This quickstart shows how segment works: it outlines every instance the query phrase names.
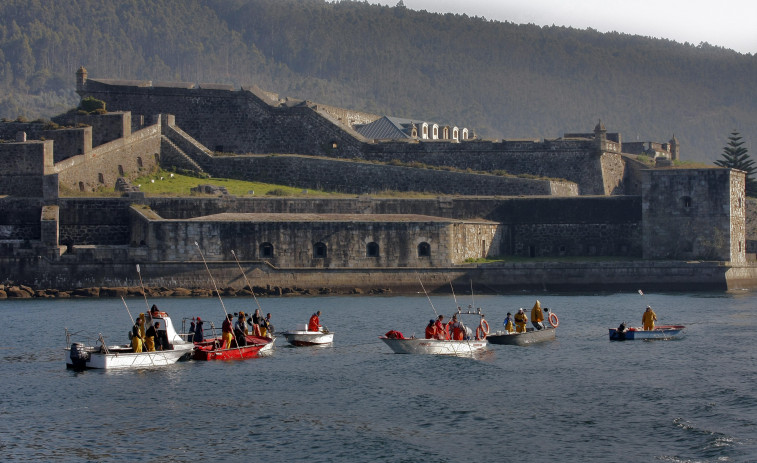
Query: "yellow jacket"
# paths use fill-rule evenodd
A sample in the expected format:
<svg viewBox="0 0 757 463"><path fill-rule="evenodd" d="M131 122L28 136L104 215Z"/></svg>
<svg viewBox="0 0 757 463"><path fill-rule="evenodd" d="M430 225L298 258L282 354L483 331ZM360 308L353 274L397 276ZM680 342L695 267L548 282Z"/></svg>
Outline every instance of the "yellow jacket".
<svg viewBox="0 0 757 463"><path fill-rule="evenodd" d="M531 318L532 322L542 322L544 321L544 317L542 309L540 305L540 301L538 300L537 300L534 305L531 312Z"/></svg>

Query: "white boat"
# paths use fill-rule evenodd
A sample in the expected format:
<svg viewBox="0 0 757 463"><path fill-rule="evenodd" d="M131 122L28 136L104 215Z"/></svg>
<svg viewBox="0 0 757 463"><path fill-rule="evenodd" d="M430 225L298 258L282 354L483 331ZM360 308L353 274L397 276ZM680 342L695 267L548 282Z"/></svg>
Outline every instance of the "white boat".
<svg viewBox="0 0 757 463"><path fill-rule="evenodd" d="M486 348L488 344L486 340L446 340L413 338L401 339L382 336L380 339L388 345L395 353L402 354L420 354L443 355L465 355L480 351Z"/></svg>
<svg viewBox="0 0 757 463"><path fill-rule="evenodd" d="M67 367L77 369L128 369L158 367L168 365L191 358L195 343L186 342L176 332L168 315L164 312L160 312L157 316L147 318L151 322L160 321L164 324L171 349L147 352L133 353L130 345L106 345L101 334L93 346L83 342L71 342L71 334L66 330L67 343L69 347L65 348L65 358Z"/></svg>
<svg viewBox="0 0 757 463"><path fill-rule="evenodd" d="M307 325L300 324L293 330L286 331L282 333L286 340L291 344L297 346L304 346L328 344L333 342L334 333L323 327L319 327L319 331L307 331Z"/></svg>

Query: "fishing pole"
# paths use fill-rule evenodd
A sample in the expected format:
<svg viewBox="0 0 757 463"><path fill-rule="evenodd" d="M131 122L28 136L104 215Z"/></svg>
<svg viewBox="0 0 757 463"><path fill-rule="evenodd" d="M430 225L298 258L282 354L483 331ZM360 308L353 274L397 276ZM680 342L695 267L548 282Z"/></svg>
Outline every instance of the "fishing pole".
<svg viewBox="0 0 757 463"><path fill-rule="evenodd" d="M140 269L140 265L136 263L136 269L138 273L141 287L142 289L144 299L146 306L148 314L150 311L149 305L146 297L146 293L145 289L141 275Z"/></svg>
<svg viewBox="0 0 757 463"><path fill-rule="evenodd" d="M246 278L246 274L243 270L234 250L231 250L232 255L233 255L236 262L248 287L249 287L252 295L256 303L258 308L261 312L261 317L262 315L262 308L254 293L253 287L251 285L247 277ZM253 333L254 335L255 331L253 328Z"/></svg>
<svg viewBox="0 0 757 463"><path fill-rule="evenodd" d="M210 271L203 253L196 240L194 243L201 257L205 267L213 284L214 288L224 312L225 316L225 321L228 320L228 313L221 297L220 292L212 275ZM241 347L237 344L237 348L240 353L240 358L242 358ZM228 346L231 348L231 345Z"/></svg>

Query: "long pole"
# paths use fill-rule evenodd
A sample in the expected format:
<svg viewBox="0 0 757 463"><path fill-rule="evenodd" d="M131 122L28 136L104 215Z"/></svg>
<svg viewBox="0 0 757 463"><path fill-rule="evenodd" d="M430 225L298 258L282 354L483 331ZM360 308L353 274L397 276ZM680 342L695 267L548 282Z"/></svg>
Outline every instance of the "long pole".
<svg viewBox="0 0 757 463"><path fill-rule="evenodd" d="M243 277L248 287L249 287L253 297L258 307L261 311L262 314L262 308L259 303L254 293L254 291L245 273L242 268L240 263L234 251L235 250L231 250L232 255L233 255Z"/></svg>
<svg viewBox="0 0 757 463"><path fill-rule="evenodd" d="M420 278L420 276L417 276L420 284L434 312L438 319L438 314L432 302L431 301L429 296Z"/></svg>
<svg viewBox="0 0 757 463"><path fill-rule="evenodd" d="M136 325L135 319L133 317L127 305L123 296L121 296L122 301L128 313L133 324L134 325ZM153 365L154 366L155 365L153 355L148 352L145 351L145 352ZM143 349L145 349L144 343L144 339L142 339L143 345ZM103 341L103 345L105 345L104 343Z"/></svg>
<svg viewBox="0 0 757 463"><path fill-rule="evenodd" d="M146 293L145 289L141 275L140 269L140 265L138 263L136 266L137 273L138 272L140 283L142 290L145 303L148 314L150 311L149 305L146 297Z"/></svg>
<svg viewBox="0 0 757 463"><path fill-rule="evenodd" d="M203 253L198 243L195 241L194 243L203 261L205 268L208 273L217 295L224 312L225 317L224 321L228 320L228 313L226 309L215 281L210 271ZM240 358L242 358L241 348L237 344L237 348L240 353Z"/></svg>

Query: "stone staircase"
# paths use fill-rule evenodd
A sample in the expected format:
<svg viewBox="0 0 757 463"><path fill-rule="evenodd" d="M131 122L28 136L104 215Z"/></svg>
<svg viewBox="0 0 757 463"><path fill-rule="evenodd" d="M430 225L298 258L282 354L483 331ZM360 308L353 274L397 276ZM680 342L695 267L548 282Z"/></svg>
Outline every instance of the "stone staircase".
<svg viewBox="0 0 757 463"><path fill-rule="evenodd" d="M173 167L180 170L190 171L202 176L207 175L207 172L195 161L165 135L161 135L161 164L163 168L168 168Z"/></svg>

